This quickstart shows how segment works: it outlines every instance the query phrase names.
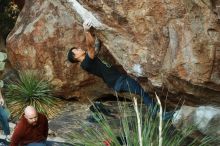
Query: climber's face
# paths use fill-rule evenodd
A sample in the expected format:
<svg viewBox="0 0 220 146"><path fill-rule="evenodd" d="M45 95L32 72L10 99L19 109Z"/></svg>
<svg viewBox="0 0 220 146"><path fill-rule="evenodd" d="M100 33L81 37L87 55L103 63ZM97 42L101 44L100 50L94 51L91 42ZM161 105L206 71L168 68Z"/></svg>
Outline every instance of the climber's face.
<svg viewBox="0 0 220 146"><path fill-rule="evenodd" d="M76 48L72 50L72 51L74 55L74 59L80 61L81 61L81 58L85 56L85 51L83 49L79 48Z"/></svg>

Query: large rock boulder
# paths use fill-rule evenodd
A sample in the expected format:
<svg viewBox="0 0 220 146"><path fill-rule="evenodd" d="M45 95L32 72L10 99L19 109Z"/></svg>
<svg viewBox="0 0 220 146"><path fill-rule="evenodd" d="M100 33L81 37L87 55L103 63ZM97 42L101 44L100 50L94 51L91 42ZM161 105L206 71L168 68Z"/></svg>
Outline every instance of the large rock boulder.
<svg viewBox="0 0 220 146"><path fill-rule="evenodd" d="M203 134L220 138L220 128L219 124L220 118L220 111L219 107L207 106L192 107L188 106L183 106L177 111L176 111L173 117L172 121L173 125L180 129L183 129L190 126L194 126L196 127L195 130L197 130L201 132Z"/></svg>
<svg viewBox="0 0 220 146"><path fill-rule="evenodd" d="M109 94L109 90L101 80L88 74L80 68L80 64L71 64L66 61L66 53L69 48L75 46L85 47L82 24L87 19L91 19L97 35L103 43L104 55L109 56L110 60L114 60L114 64L120 65L127 73L137 77L148 78L148 82L143 85L147 86L149 84L158 89L165 88L170 92L174 93L189 94L197 98L193 102L210 101L220 104L220 32L220 28L218 16L218 7L219 3L217 0L209 1L185 0L151 0L115 1L99 0L95 1L77 0L27 0L20 14L16 24L13 30L9 35L7 39L8 56L12 66L18 70L33 69L45 71L45 76L49 78L56 87L57 94L67 97L76 97L80 99L86 98L90 95L95 96L99 96L103 94Z"/></svg>

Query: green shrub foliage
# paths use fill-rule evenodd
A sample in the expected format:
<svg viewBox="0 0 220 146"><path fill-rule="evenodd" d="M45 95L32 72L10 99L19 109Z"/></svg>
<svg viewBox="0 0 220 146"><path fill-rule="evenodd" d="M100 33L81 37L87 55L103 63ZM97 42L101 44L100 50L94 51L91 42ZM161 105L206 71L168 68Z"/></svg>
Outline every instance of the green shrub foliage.
<svg viewBox="0 0 220 146"><path fill-rule="evenodd" d="M141 120L142 146L158 146L160 137L159 136L159 121L158 117L154 117L146 110L140 104L139 111L139 115L136 115L134 110L131 106L123 105L118 102L119 108L119 112L118 116L119 118L120 124L115 123L115 120L110 119L105 115L98 110L94 115L95 120L96 119L97 123L92 125L87 122L79 122L81 125L81 129L73 132L68 136L70 141L75 145L84 146L139 146L141 145L139 140L138 127L137 116L139 116ZM193 138L191 136L196 127L190 126L180 131L173 127L171 121L163 121L162 131L162 135L163 139L162 140L163 146L211 146L216 139L207 136L203 137Z"/></svg>
<svg viewBox="0 0 220 146"><path fill-rule="evenodd" d="M8 106L12 114L12 116L17 118L20 117L23 112L24 108L29 105L31 105L35 107L38 111L45 114L49 116L51 116L56 113L55 112L57 107L57 98L53 97L52 92L53 94L52 88L49 81L42 76L39 72L29 71L19 72L19 79L17 80L12 81L7 85L6 90L6 98Z"/></svg>
<svg viewBox="0 0 220 146"><path fill-rule="evenodd" d="M12 2L11 0L0 0L0 34L5 40L7 36L14 26L15 23L17 18L20 11L17 6L17 5Z"/></svg>

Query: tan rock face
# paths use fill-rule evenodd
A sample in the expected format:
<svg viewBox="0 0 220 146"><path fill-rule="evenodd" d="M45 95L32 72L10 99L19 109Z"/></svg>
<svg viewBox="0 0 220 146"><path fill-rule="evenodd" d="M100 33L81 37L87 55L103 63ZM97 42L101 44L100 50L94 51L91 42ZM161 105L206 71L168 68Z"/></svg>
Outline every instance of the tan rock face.
<svg viewBox="0 0 220 146"><path fill-rule="evenodd" d="M8 37L7 40L9 59L14 67L19 70L30 69L41 70L45 72L45 76L51 79L53 83L57 88L57 93L69 97L75 96L80 98L99 95L109 93L108 89L100 80L89 75L80 68L79 64L71 64L66 61L66 51L71 47L76 46L85 47L82 25L83 21L89 18L93 21L93 26L97 29L96 33L109 53L104 53L104 55L112 55L112 60L114 60L128 73L138 77L147 77L153 86L159 88L165 87L170 91L174 93L185 93L200 97L203 99L209 97L215 102L220 103L219 95L220 91L220 27L218 17L218 2L213 0L211 4L207 1L185 0L148 0L144 1L140 0L127 1L119 0L114 1L100 0L92 1L82 0L78 2L75 0L28 0L26 3L18 19L15 27Z"/></svg>
<svg viewBox="0 0 220 146"><path fill-rule="evenodd" d="M183 106L177 111L176 111L174 115L172 120L172 124L179 129L186 129L189 125L194 126L195 126L196 129L194 130L197 130L206 135L218 137L219 139L220 135L220 132L219 134L220 129L219 125L220 115L220 110L218 107L206 106L193 107L187 106Z"/></svg>

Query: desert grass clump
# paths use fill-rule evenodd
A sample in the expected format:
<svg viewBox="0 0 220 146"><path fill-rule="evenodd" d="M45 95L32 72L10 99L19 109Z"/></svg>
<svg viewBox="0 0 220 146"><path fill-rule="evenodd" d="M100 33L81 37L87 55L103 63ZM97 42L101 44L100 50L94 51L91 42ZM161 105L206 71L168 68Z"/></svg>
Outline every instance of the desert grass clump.
<svg viewBox="0 0 220 146"><path fill-rule="evenodd" d="M110 119L97 109L97 111L93 116L98 123L91 125L91 123L85 122L80 121L81 129L77 131L73 131L68 137L70 142L75 145L84 146L157 146L161 145L166 146L210 146L215 139L207 136L203 138L193 139L189 138L193 132L195 127L190 126L181 131L178 130L173 127L171 120L165 121L161 121L163 115L157 116L151 115L151 113L147 112L147 108L141 104L137 104L135 97L134 99L133 107L127 105L126 103L118 101L118 107L119 111L118 118L120 125L116 124L114 120Z"/></svg>
<svg viewBox="0 0 220 146"><path fill-rule="evenodd" d="M59 108L58 107L57 109L59 100L53 96L53 89L49 81L50 80L45 79L41 73L34 71L22 71L24 72L19 72L19 77L17 80L11 81L7 84L6 89L6 93L5 93L8 106L8 107L11 112L12 118L19 118L23 113L25 107L29 105L30 105L34 106L37 110L37 111L45 114L50 117L55 115L55 114Z"/></svg>

